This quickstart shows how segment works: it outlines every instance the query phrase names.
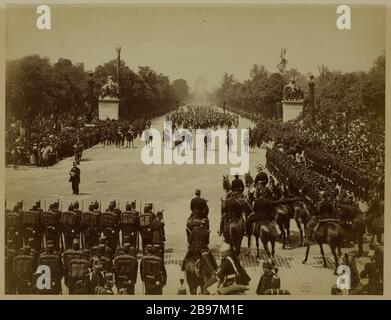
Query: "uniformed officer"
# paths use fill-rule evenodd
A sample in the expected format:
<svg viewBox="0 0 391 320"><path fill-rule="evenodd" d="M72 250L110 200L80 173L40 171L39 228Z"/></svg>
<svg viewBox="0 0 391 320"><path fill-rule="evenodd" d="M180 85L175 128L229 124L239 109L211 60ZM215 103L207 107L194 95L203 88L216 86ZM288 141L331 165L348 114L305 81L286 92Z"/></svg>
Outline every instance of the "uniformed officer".
<svg viewBox="0 0 391 320"><path fill-rule="evenodd" d="M146 253L141 259L140 264L140 268L141 278L144 284L145 294L162 294L162 289L166 282L166 274L164 264L162 259L158 255L154 255L152 251L152 245L146 245Z"/></svg>
<svg viewBox="0 0 391 320"><path fill-rule="evenodd" d="M7 211L6 213L5 226L6 240L12 240L14 244L13 245L16 250L22 247L23 245L22 223L23 211L23 202L19 202L14 206L13 210Z"/></svg>
<svg viewBox="0 0 391 320"><path fill-rule="evenodd" d="M60 239L60 215L53 204L49 204L49 210L47 211L42 212L42 215L41 220L45 241L46 243L51 240L57 250L59 249Z"/></svg>
<svg viewBox="0 0 391 320"><path fill-rule="evenodd" d="M13 269L15 273L16 290L17 294L34 294L33 276L35 272L36 268L34 261L34 259L31 254L31 247L26 246L22 248L20 253L14 258L13 265Z"/></svg>
<svg viewBox="0 0 391 320"><path fill-rule="evenodd" d="M119 235L118 233L120 225L120 215L115 207L115 203L116 202L112 201L106 211L102 213L101 218L101 231L107 239L107 243L110 248L114 253L119 242Z"/></svg>
<svg viewBox="0 0 391 320"><path fill-rule="evenodd" d="M158 212L157 214L157 218L151 221L150 229L152 234L152 244L153 246L158 245L160 248L160 256L163 260L164 258L164 252L165 234L164 227L165 225L162 218L162 212Z"/></svg>
<svg viewBox="0 0 391 320"><path fill-rule="evenodd" d="M40 251L40 247L42 236L42 231L40 226L41 218L41 211L42 211L39 207L39 202L37 202L31 209L23 213L22 223L23 235L25 245L30 237L35 239L35 249Z"/></svg>
<svg viewBox="0 0 391 320"><path fill-rule="evenodd" d="M76 210L72 204L68 206L68 211L62 212L60 220L62 232L64 236L64 242L65 250L71 248L73 240L80 238L81 220L81 213L79 214Z"/></svg>
<svg viewBox="0 0 391 320"><path fill-rule="evenodd" d="M152 237L153 235L151 231L151 225L152 221L156 219L156 215L155 214L152 210L153 210L153 204L151 203L146 203L144 207L144 211L143 213L139 215L140 235L141 235L142 243L143 253L145 253L147 243L152 245Z"/></svg>
<svg viewBox="0 0 391 320"><path fill-rule="evenodd" d="M244 185L243 181L239 178L239 174L235 174L235 178L232 182L231 185L231 189L232 191L237 193L242 194L244 190Z"/></svg>
<svg viewBox="0 0 391 320"><path fill-rule="evenodd" d="M225 200L225 205L224 212L222 212L222 215L220 223L220 229L218 233L220 235L224 234L224 226L227 221L230 220L235 219L233 220L238 220L242 217L243 207L239 201L234 197L229 198Z"/></svg>
<svg viewBox="0 0 391 320"><path fill-rule="evenodd" d="M209 208L205 199L201 198L201 192L200 188L195 190L195 195L196 197L192 199L190 205L190 209L192 213L192 215L201 218L208 218Z"/></svg>

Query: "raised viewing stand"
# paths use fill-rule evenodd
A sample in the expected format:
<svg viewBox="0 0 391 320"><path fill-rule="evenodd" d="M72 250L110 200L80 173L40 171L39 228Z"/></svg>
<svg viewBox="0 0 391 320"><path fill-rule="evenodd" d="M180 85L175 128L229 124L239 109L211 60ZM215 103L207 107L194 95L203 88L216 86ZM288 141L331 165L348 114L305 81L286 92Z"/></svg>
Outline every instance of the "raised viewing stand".
<svg viewBox="0 0 391 320"><path fill-rule="evenodd" d="M119 119L119 99L105 98L99 100L99 119L102 120L106 120L107 118L117 120Z"/></svg>
<svg viewBox="0 0 391 320"><path fill-rule="evenodd" d="M304 100L302 99L300 100L282 100L283 121L284 122L295 119L296 118L303 112Z"/></svg>

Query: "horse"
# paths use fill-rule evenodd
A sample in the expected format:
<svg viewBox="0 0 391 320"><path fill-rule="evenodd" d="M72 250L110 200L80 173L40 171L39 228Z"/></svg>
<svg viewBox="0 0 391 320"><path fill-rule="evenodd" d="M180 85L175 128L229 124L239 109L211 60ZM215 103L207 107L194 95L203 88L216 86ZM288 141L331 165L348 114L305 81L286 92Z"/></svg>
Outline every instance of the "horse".
<svg viewBox="0 0 391 320"><path fill-rule="evenodd" d="M292 205L293 213L293 217L295 221L299 231L300 237L300 247L304 246L304 234L302 226L302 223L305 231L305 228L308 222L311 218L312 214L310 209L305 202L301 201L294 201Z"/></svg>
<svg viewBox="0 0 391 320"><path fill-rule="evenodd" d="M290 240L290 218L289 209L286 205L282 204L276 204L278 205L274 205L272 209L274 218L280 230L280 236L282 240L283 244L282 245L282 249L285 249L288 242L289 244Z"/></svg>
<svg viewBox="0 0 391 320"><path fill-rule="evenodd" d="M260 258L259 251L259 240L260 238L268 258L274 258L275 252L275 244L277 236L277 230L271 222L267 221L254 221L251 226L251 232L248 238L248 249L251 253L251 236L254 235L256 240L257 254L257 258ZM271 245L271 252L270 252L268 244L270 241Z"/></svg>
<svg viewBox="0 0 391 320"><path fill-rule="evenodd" d="M231 184L229 180L229 176L227 175L223 175L223 188L226 192L227 194L231 189Z"/></svg>
<svg viewBox="0 0 391 320"><path fill-rule="evenodd" d="M344 223L343 228L346 234L347 238L353 238L354 241L357 242L358 250L358 256L361 257L363 253L363 236L365 232L366 226L365 217L362 211L358 207L350 205L340 205L339 210L341 219Z"/></svg>
<svg viewBox="0 0 391 320"><path fill-rule="evenodd" d="M224 241L229 244L234 251L237 256L239 256L241 247L241 243L245 233L245 225L242 218L233 218L225 221L224 226L224 231L223 235L224 237ZM221 211L222 217L225 213L225 200L221 199Z"/></svg>
<svg viewBox="0 0 391 320"><path fill-rule="evenodd" d="M203 267L202 256L196 255L192 255L186 260L185 269L185 278L187 283L189 287L190 294L194 295L198 295L203 294L204 290L204 286L208 281L210 277L214 277L216 279L214 275L216 271L215 267L211 267L214 269L211 274L206 272L207 268Z"/></svg>
<svg viewBox="0 0 391 320"><path fill-rule="evenodd" d="M341 226L337 223L333 221L329 221L325 222L318 228L317 232L313 235L313 239L319 244L323 260L323 265L326 269L327 263L325 257L323 248L323 244L328 244L330 248L335 261L335 269L334 274L337 275L338 261L338 256L342 256L341 248L341 244L343 241L343 231ZM307 262L311 244L308 238L307 242L307 246L305 258L302 262L304 264ZM306 234L310 234L309 226L307 224L306 228L307 230ZM323 233L319 233L319 228L323 228ZM336 248L338 251L338 255L337 257Z"/></svg>

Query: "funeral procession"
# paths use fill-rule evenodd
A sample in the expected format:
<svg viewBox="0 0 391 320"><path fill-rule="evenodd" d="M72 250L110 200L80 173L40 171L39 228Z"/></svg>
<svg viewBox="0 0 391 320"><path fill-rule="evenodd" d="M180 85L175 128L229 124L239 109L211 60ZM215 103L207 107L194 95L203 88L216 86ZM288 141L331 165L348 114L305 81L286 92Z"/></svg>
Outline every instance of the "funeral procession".
<svg viewBox="0 0 391 320"><path fill-rule="evenodd" d="M276 16L275 7L237 10L227 7L198 10L163 7L158 13L156 8L115 7L106 13L102 8L52 8L51 29L44 32L35 26L36 12L15 6L7 10L6 108L5 113L4 284L7 295L383 295L385 148L385 72L384 33L379 9L370 9L365 17L357 7L357 22L351 32L363 32L361 36L350 41L350 36L337 28L335 10L330 11L330 25L313 23L307 11L288 11L276 20L256 17L264 12ZM313 8L313 14L329 19L327 10ZM16 20L33 21L34 27L16 24ZM364 33L366 18L374 23ZM80 12L85 20L78 22ZM324 33L330 40L321 40Z"/></svg>

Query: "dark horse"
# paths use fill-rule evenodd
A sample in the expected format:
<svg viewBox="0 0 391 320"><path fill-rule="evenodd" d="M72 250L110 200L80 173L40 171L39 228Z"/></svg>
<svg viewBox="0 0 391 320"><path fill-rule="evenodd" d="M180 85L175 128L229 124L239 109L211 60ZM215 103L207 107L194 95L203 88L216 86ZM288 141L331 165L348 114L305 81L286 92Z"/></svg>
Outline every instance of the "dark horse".
<svg viewBox="0 0 391 320"><path fill-rule="evenodd" d="M301 201L296 201L292 203L293 215L293 217L295 221L299 231L300 237L300 247L304 246L304 234L303 230L302 225L304 226L304 230L312 215L310 208L307 206L305 202Z"/></svg>
<svg viewBox="0 0 391 320"><path fill-rule="evenodd" d="M280 236L282 240L282 249L285 249L288 242L289 244L290 240L290 218L289 209L286 205L282 204L278 204L273 206L273 215L280 230Z"/></svg>
<svg viewBox="0 0 391 320"><path fill-rule="evenodd" d="M245 233L245 225L242 218L233 218L225 221L224 226L224 231L223 235L224 237L224 241L229 244L234 251L238 257L240 253L241 243ZM221 211L222 217L225 213L225 200L221 199Z"/></svg>
<svg viewBox="0 0 391 320"><path fill-rule="evenodd" d="M357 242L358 248L358 256L362 256L363 252L363 236L365 232L366 226L365 217L363 213L358 207L350 205L340 205L339 209L340 211L340 216L343 223L342 226L346 234L346 238L351 239Z"/></svg>
<svg viewBox="0 0 391 320"><path fill-rule="evenodd" d="M196 255L191 255L186 261L185 269L186 281L189 287L190 294L194 295L198 294L202 294L204 288L203 287L206 282L211 275L206 272L207 268L202 266L203 263L201 257Z"/></svg>
<svg viewBox="0 0 391 320"><path fill-rule="evenodd" d="M251 224L250 234L248 238L248 248L251 253L251 237L253 234L256 240L257 254L257 258L260 258L259 251L259 240L260 238L266 253L269 258L274 257L275 251L275 244L277 236L277 231L275 227L271 222L267 221L256 221ZM270 241L271 245L271 252L270 252L268 244Z"/></svg>
<svg viewBox="0 0 391 320"><path fill-rule="evenodd" d="M327 267L327 263L325 257L323 248L323 244L328 244L330 248L335 261L335 274L337 274L338 262L338 256L337 257L336 249L338 250L338 254L340 256L342 255L341 248L341 244L343 240L343 231L341 226L337 223L333 221L328 222L322 222L322 224L318 229L313 236L313 239L319 244L321 253L322 254L323 262L324 267ZM308 238L307 245L306 254L305 258L302 263L306 263L307 262L311 244ZM306 235L310 234L309 226L307 224L306 229ZM323 232L319 232L322 227Z"/></svg>

